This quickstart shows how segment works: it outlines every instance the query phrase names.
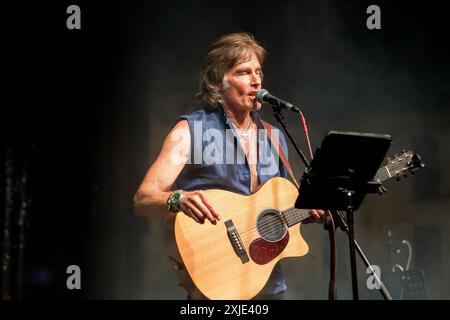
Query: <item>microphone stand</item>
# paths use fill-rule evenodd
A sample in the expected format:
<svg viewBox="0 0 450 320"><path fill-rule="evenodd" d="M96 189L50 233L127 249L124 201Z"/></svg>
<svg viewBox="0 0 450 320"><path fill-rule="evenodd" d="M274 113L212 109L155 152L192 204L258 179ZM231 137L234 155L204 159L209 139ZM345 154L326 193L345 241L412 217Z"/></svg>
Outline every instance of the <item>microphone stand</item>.
<svg viewBox="0 0 450 320"><path fill-rule="evenodd" d="M340 212L332 210L333 220L337 221L335 228L339 226L347 235L349 238L349 244L351 259L352 283L353 293L353 297L356 301L358 298L357 281L356 272L356 265L354 251L356 250L366 266L366 267L370 269L380 288L376 288L381 292L385 300L392 300L391 296L381 280L377 275L354 237L353 230L353 211L351 207L351 201L349 201L349 211L347 212L347 216L351 225L347 225ZM282 108L279 106L272 106L272 110L275 118L286 134L294 147L297 153L305 165L308 169L310 165L304 154L291 134L284 122L284 117L281 113ZM329 290L330 292L336 290L334 279L331 279L333 283L329 287L334 286L334 290ZM336 295L329 293L330 298L334 299ZM333 261L331 265L335 265Z"/></svg>
<svg viewBox="0 0 450 320"><path fill-rule="evenodd" d="M275 118L282 127L289 138L295 149L298 154L305 165L305 167L309 167L310 165L304 154L301 150L293 137L286 126L284 122L284 117L281 113L282 108L273 106L272 108L274 115Z"/></svg>

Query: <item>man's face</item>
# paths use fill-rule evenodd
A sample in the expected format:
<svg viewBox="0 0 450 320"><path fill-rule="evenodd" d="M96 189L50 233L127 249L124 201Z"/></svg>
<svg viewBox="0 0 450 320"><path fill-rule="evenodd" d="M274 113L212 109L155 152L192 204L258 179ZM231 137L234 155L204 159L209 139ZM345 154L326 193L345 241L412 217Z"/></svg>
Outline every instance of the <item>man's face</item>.
<svg viewBox="0 0 450 320"><path fill-rule="evenodd" d="M248 61L240 62L233 66L225 75L221 88L222 101L224 105L237 111L252 111L261 109L261 104L256 101L256 92L261 89L262 79L262 70L258 58L253 52L250 58Z"/></svg>

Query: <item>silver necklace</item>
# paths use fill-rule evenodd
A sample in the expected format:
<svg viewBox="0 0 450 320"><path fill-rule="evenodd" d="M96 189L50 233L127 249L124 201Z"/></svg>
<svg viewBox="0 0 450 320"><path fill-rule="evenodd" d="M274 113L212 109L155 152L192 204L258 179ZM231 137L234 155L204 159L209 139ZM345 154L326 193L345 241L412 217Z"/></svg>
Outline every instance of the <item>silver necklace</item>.
<svg viewBox="0 0 450 320"><path fill-rule="evenodd" d="M242 130L237 128L239 127L235 124L236 129L239 136L239 137L244 139L248 138L250 128L251 128L252 121L250 120L246 129Z"/></svg>

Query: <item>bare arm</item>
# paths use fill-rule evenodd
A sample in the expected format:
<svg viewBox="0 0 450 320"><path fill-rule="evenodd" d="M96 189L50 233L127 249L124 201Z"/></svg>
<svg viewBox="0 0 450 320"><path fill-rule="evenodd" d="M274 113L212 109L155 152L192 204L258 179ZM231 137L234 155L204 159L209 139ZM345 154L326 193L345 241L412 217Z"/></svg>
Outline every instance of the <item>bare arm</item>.
<svg viewBox="0 0 450 320"><path fill-rule="evenodd" d="M190 142L190 136L188 122L184 120L177 123L167 136L164 142L160 152L155 161L148 170L134 197L135 214L151 217L161 216L168 213L166 206L166 201L170 194L169 190L182 170L189 156Z"/></svg>
<svg viewBox="0 0 450 320"><path fill-rule="evenodd" d="M185 165L190 153L190 135L188 123L186 120L179 121L168 135L156 160L149 169L137 191L134 197L134 206L136 214L148 217L156 217L170 214L166 206L166 202L170 194L170 189ZM180 203L180 209L195 220L202 223L207 217L213 224L219 216L204 195L202 190L185 193Z"/></svg>

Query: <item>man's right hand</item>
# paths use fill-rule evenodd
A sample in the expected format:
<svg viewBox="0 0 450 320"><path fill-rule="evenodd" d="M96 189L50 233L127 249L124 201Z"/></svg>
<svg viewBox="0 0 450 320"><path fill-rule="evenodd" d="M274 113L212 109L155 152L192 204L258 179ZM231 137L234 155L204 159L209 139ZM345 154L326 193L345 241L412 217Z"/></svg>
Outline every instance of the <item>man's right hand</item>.
<svg viewBox="0 0 450 320"><path fill-rule="evenodd" d="M206 197L204 191L200 190L196 191L186 191L181 198L179 206L182 212L193 219L197 222L203 224L206 218L213 224L217 224L217 220L220 220L220 216L211 203Z"/></svg>

